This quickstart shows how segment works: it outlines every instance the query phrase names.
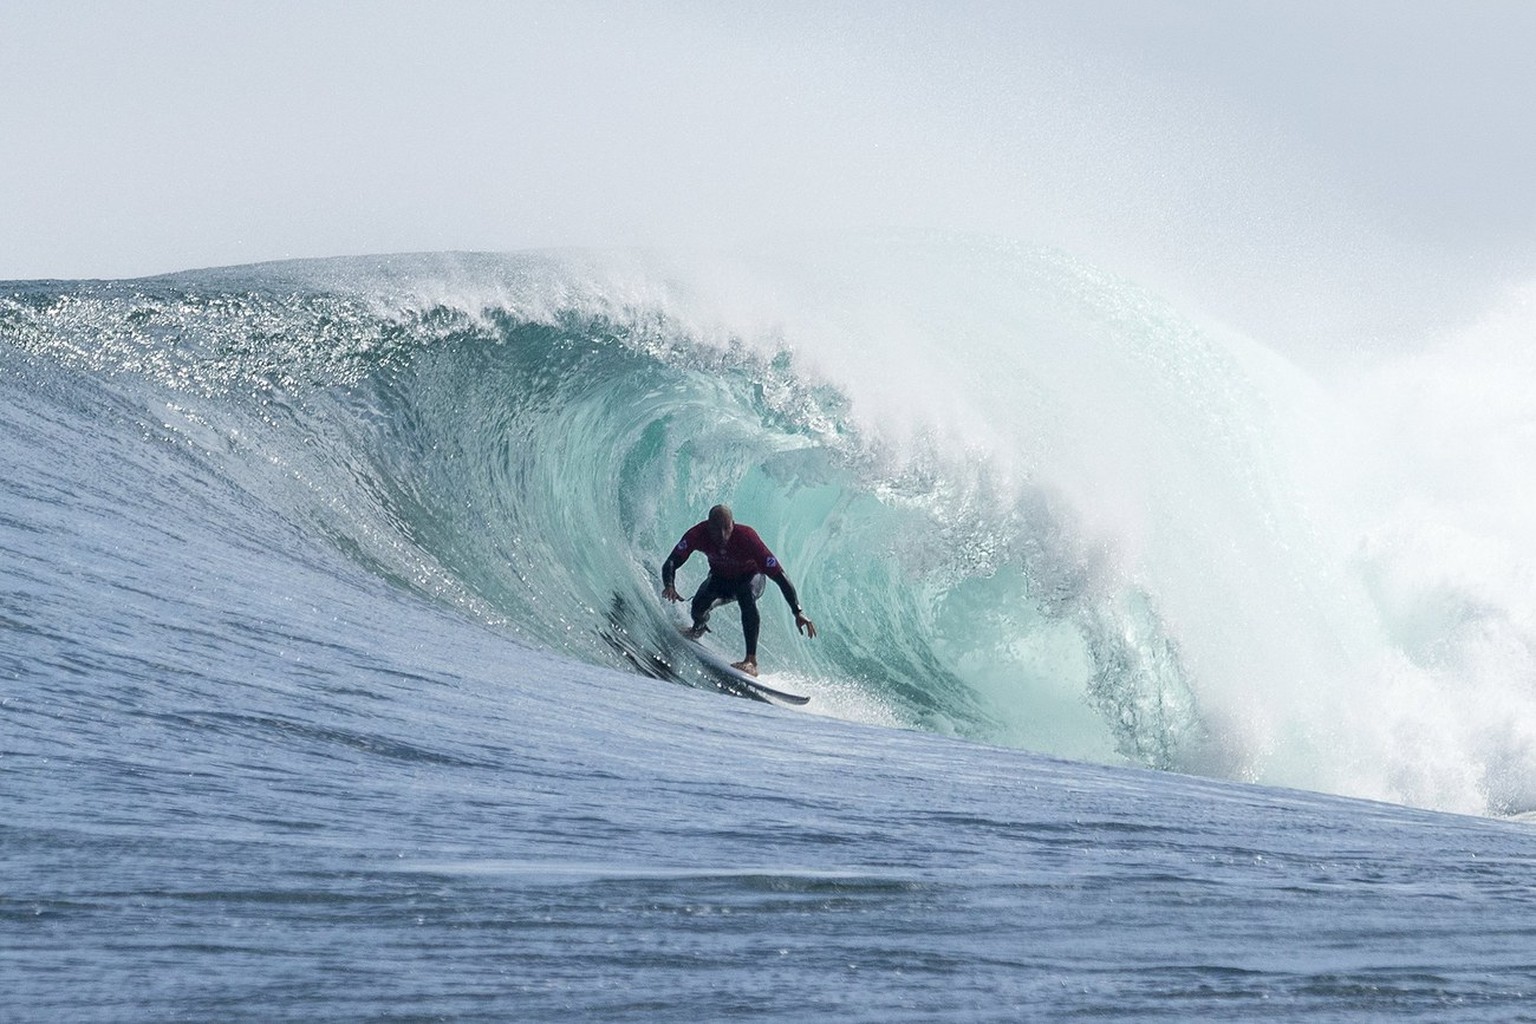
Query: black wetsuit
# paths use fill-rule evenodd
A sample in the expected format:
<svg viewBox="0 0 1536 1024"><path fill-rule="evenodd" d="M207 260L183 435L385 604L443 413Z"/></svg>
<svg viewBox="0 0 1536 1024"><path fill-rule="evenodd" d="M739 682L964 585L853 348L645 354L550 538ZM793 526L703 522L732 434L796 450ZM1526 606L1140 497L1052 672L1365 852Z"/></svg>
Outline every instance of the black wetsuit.
<svg viewBox="0 0 1536 1024"><path fill-rule="evenodd" d="M712 540L706 520L688 530L663 564L661 573L664 586L675 587L675 571L696 550L703 551L710 562L710 573L692 599L691 611L695 627L706 625L712 606L733 601L740 604L747 659L755 661L761 618L756 603L762 587L754 581L760 575L775 580L795 616L801 614L797 593L781 566L753 529L737 524L733 528L729 539L723 547Z"/></svg>

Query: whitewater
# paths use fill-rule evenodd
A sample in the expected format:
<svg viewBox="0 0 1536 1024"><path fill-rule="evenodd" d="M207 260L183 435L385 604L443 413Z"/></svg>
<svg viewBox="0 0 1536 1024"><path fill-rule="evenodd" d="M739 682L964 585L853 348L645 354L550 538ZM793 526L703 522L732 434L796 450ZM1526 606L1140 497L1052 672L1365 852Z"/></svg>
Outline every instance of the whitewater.
<svg viewBox="0 0 1536 1024"><path fill-rule="evenodd" d="M1536 1020L1536 940L1528 819L1536 807L1536 619L1531 522L1529 303L1518 297L1450 340L1328 378L1077 256L988 238L897 236L719 254L575 251L363 257L194 271L140 280L0 283L0 805L0 1018L20 1020L1010 1020L1109 1016L1146 1020ZM763 671L812 701L797 711L730 697L686 651L659 596L658 566L678 536L720 500L756 529L787 567L821 636L802 639L772 588L764 600ZM740 643L731 611L714 617L723 647Z"/></svg>

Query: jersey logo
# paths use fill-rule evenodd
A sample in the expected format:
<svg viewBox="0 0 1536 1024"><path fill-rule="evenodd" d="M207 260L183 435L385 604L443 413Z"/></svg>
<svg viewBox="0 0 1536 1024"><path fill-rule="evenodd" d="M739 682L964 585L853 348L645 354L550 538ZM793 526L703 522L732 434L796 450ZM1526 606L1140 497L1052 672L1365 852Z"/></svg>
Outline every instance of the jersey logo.
<svg viewBox="0 0 1536 1024"><path fill-rule="evenodd" d="M679 541L675 549L677 552L686 551L688 547L686 538Z"/></svg>
<svg viewBox="0 0 1536 1024"><path fill-rule="evenodd" d="M771 555L766 559L766 568L771 570L777 568L778 564L777 559Z"/></svg>

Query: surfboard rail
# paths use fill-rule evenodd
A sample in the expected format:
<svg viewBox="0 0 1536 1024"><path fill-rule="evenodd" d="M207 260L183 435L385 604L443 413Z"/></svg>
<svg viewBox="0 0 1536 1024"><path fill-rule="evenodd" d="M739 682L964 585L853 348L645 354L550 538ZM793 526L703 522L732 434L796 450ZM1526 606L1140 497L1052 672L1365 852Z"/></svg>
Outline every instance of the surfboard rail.
<svg viewBox="0 0 1536 1024"><path fill-rule="evenodd" d="M686 630L680 629L680 634L686 640L691 651L707 668L724 677L732 684L746 691L746 695L755 699L779 702L795 706L803 706L809 702L809 697L784 691L767 684L760 679L738 669L725 657L696 638L687 635Z"/></svg>

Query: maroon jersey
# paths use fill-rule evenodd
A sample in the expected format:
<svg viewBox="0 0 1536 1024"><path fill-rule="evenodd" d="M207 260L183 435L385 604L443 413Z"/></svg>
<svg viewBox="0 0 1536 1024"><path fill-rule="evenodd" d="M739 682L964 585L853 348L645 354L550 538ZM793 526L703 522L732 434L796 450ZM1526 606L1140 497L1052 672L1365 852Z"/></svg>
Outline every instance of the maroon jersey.
<svg viewBox="0 0 1536 1024"><path fill-rule="evenodd" d="M708 521L697 524L688 530L676 546L670 560L675 565L682 565L695 550L703 552L708 559L711 576L726 580L738 579L761 573L776 579L784 577L783 569L752 527L736 524L723 548L711 539Z"/></svg>

